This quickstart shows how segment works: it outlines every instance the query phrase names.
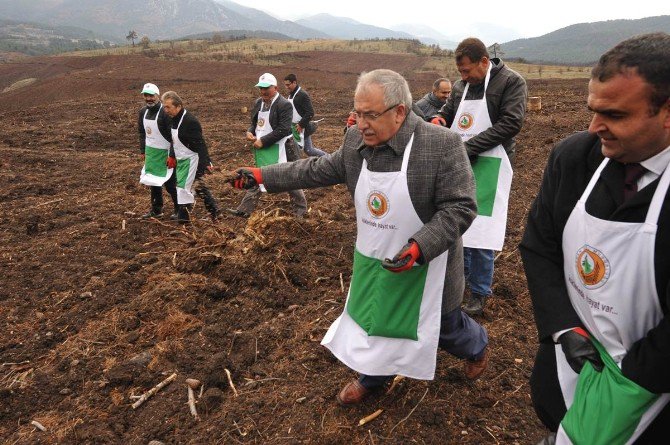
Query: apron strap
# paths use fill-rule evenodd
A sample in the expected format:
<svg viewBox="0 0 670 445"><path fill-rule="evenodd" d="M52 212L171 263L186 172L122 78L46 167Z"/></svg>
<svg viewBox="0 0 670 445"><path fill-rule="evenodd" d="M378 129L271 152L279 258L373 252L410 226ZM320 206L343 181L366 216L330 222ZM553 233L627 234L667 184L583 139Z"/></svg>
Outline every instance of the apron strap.
<svg viewBox="0 0 670 445"><path fill-rule="evenodd" d="M484 99L486 96L486 92L490 78L490 76L492 68L492 63L489 59L489 64L486 76L485 75L484 88ZM466 84L461 101L464 101L466 97L470 85L467 81Z"/></svg>
<svg viewBox="0 0 670 445"><path fill-rule="evenodd" d="M401 170L402 173L406 173L413 143L414 136L413 132L403 154L403 158Z"/></svg>
<svg viewBox="0 0 670 445"><path fill-rule="evenodd" d="M185 115L186 115L187 112L184 108L184 112L178 124L177 129L177 131L180 127L183 121Z"/></svg>
<svg viewBox="0 0 670 445"><path fill-rule="evenodd" d="M606 157L601 163L591 178L586 188L580 198L578 202L582 203L585 202L600 177L601 173L610 160Z"/></svg>
<svg viewBox="0 0 670 445"><path fill-rule="evenodd" d="M406 173L412 146L413 144L414 134L413 132L405 149L403 156L402 166L399 172ZM365 158L363 158L362 166L362 170L367 169L367 162Z"/></svg>

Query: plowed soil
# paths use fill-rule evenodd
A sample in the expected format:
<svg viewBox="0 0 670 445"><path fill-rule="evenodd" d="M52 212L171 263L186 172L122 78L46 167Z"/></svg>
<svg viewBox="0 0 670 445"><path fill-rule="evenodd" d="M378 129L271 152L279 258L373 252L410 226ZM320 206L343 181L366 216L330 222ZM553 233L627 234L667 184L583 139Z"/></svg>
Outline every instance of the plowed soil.
<svg viewBox="0 0 670 445"><path fill-rule="evenodd" d="M356 72L385 66L404 73L419 98L439 73L417 73L422 61L415 56L317 52L286 57L286 65L269 67L211 62L182 62L136 56L84 58L58 57L25 59L0 65L0 91L25 77L38 79L26 87L2 93L0 144L0 267L0 440L7 444L145 444L154 439L169 444L349 444L353 443L500 444L534 444L546 433L531 408L528 383L537 341L530 302L517 246L549 152L554 142L587 125L586 80L529 81L530 96L542 96L543 111L530 112L520 135L505 249L496 261L494 295L480 320L490 332L490 369L476 382L464 380L461 361L441 351L434 382L403 380L391 394L374 397L351 409L337 405L334 394L355 375L318 344L329 325L341 313L350 276L355 228L353 203L343 186L306 191L310 210L305 220L291 218L286 194L264 196L257 212L248 221L225 216L213 224L200 204L195 207L195 223L185 230L167 219L143 220L139 217L149 209L149 190L138 183L140 167L136 123L142 83L149 81L182 94L188 110L200 118L217 172L207 179L222 208L235 206L243 195L223 183L227 171L253 161L243 139L250 117L240 109L254 103L256 77L268 69L279 78L295 71L313 98L318 117L325 118L313 139L316 145L332 153L340 145L346 115L352 106ZM201 379L204 390L196 392L199 421L192 417L187 406L186 378ZM178 378L136 409L131 408L135 398L175 372ZM382 408L381 416L361 427L358 420ZM30 423L34 419L47 428L43 433ZM229 370L236 394L227 380Z"/></svg>

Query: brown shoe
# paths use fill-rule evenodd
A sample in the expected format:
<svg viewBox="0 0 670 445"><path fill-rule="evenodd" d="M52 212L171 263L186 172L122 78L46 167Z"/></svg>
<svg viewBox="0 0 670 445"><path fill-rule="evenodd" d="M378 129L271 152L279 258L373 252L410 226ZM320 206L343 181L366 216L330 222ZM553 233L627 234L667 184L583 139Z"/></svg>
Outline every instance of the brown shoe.
<svg viewBox="0 0 670 445"><path fill-rule="evenodd" d="M467 379L471 380L475 380L480 377L482 373L486 370L489 360L489 353L488 348L486 348L482 357L478 360L470 361L472 360L467 360L464 365L464 374Z"/></svg>
<svg viewBox="0 0 670 445"><path fill-rule="evenodd" d="M366 389L358 380L354 380L344 386L337 396L337 400L339 404L345 406L358 404L366 398L370 394L370 390Z"/></svg>

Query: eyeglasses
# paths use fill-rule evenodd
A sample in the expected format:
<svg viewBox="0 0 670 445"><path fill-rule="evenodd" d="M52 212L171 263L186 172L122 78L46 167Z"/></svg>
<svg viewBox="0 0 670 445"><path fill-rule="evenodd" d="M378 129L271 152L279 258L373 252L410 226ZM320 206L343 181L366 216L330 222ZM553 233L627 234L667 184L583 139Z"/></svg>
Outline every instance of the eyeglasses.
<svg viewBox="0 0 670 445"><path fill-rule="evenodd" d="M394 105L389 107L380 113L370 112L359 112L355 110L351 110L351 114L355 115L357 120L375 121L384 114L396 107L400 105L400 103Z"/></svg>

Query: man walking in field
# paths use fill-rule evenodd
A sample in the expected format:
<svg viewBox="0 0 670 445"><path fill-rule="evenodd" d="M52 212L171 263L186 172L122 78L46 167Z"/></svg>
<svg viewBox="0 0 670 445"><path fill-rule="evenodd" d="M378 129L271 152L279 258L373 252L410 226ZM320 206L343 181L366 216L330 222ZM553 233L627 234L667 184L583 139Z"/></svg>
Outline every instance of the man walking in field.
<svg viewBox="0 0 670 445"><path fill-rule="evenodd" d="M176 219L178 209L175 168L176 164L175 158L170 156L172 140L171 133L171 122L169 117L165 112L159 96L159 89L155 84L146 83L141 91L146 105L139 111L138 120L138 127L140 150L144 162L140 179L141 183L150 186L151 196L151 208L142 218L159 217L163 215L163 204L162 187L164 186L173 201L174 210L170 219Z"/></svg>
<svg viewBox="0 0 670 445"><path fill-rule="evenodd" d="M327 153L313 146L311 136L314 132L316 127L315 123L311 121L314 116L314 112L310 96L297 82L297 78L295 74L288 74L284 79L284 84L289 93L288 100L293 105L292 132L295 143L300 147L302 147L308 156L322 156Z"/></svg>
<svg viewBox="0 0 670 445"><path fill-rule="evenodd" d="M515 137L521 129L525 115L527 95L526 83L520 75L506 66L502 60L490 57L482 40L469 38L462 41L455 50L456 64L462 79L454 83L452 92L438 116L431 122L448 126L462 137L474 172L477 191L478 216L463 237L465 274L471 293L465 300L464 311L471 315L482 315L487 297L491 296L494 268L494 250L502 250L506 230L507 210L512 178L512 165L515 149Z"/></svg>
<svg viewBox="0 0 670 445"><path fill-rule="evenodd" d="M260 98L256 101L252 111L251 125L247 131L246 138L252 145L256 166L259 167L285 163L289 161L294 161L298 159L298 154L290 140L293 109L290 102L278 93L276 77L269 73L263 73L256 85L260 92ZM249 188L239 206L235 209L226 209L227 212L239 217L246 218L253 212L265 188L258 184ZM287 190L293 206L294 214L301 219L307 211L307 204L303 191L299 189Z"/></svg>
<svg viewBox="0 0 670 445"><path fill-rule="evenodd" d="M331 326L322 342L339 360L362 375L342 388L336 399L343 405L357 404L374 391L379 390L396 374L427 381L434 378L438 346L465 360L464 373L467 379L477 379L488 366L488 338L485 329L461 311L460 306L464 287L461 236L475 216L474 185L468 160L461 139L454 133L427 123L411 111L412 99L407 83L401 75L389 70L374 70L359 77L354 99L355 124L347 130L342 147L331 155L260 168L241 168L232 182L235 187L246 188L264 184L270 192L326 186L345 183L355 203L357 228L352 279L344 311Z"/></svg>

